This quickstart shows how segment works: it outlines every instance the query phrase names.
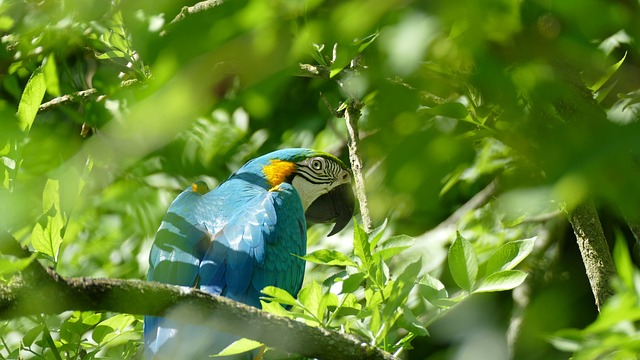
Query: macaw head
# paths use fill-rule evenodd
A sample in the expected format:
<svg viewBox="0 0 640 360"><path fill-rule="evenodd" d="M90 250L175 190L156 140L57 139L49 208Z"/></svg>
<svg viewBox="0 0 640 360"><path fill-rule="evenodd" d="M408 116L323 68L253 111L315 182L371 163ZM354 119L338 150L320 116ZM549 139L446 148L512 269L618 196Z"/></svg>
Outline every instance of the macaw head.
<svg viewBox="0 0 640 360"><path fill-rule="evenodd" d="M274 151L252 160L243 166L237 173L250 172L261 176L264 188L275 189L284 182L290 183L299 194L307 221L314 223L325 223L336 222L329 235L330 236L342 230L348 223L353 215L355 206L350 171L344 163L336 157L328 153L304 148L293 148Z"/></svg>

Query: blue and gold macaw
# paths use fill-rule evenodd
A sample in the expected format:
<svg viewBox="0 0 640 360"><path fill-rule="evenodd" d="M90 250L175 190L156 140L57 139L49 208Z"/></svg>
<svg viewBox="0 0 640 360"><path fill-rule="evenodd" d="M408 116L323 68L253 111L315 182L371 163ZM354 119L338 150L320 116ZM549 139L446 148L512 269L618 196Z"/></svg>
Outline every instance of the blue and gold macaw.
<svg viewBox="0 0 640 360"><path fill-rule="evenodd" d="M150 254L148 280L196 288L209 293L220 295L260 308L261 290L267 286L277 286L296 296L301 287L304 274L304 261L298 257L306 254L306 235L307 223L336 223L329 235L333 235L345 227L353 215L354 205L350 171L339 159L327 153L300 148L275 151L249 161L215 189L209 191L205 183L197 182L180 194L171 205L157 233ZM205 327L194 325L187 325L171 319L146 316L144 327L145 352L148 359L199 359L218 352L238 338L227 334L221 334Z"/></svg>

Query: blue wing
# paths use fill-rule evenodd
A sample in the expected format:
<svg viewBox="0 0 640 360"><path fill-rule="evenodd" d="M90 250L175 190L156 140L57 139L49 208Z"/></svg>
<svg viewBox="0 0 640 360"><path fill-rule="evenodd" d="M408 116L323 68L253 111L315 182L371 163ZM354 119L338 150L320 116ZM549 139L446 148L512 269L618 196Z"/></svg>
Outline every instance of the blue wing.
<svg viewBox="0 0 640 360"><path fill-rule="evenodd" d="M301 287L304 273L304 261L294 255L304 255L306 251L306 223L301 202L297 193L290 184L282 183L277 190L269 191L241 180L230 180L203 196L196 193L188 194L189 190L182 193L172 205L156 236L156 241L151 253L149 279L186 286L198 285L203 291L224 296L258 307L260 292L265 286L273 285L284 289L295 295ZM183 356L189 350L192 358L218 352L237 338L226 334L215 333L209 328L182 325L170 320L151 317L145 317L145 345L148 356L157 352L166 343L192 340L191 344L171 352ZM208 345L202 347L194 346L195 339Z"/></svg>
<svg viewBox="0 0 640 360"><path fill-rule="evenodd" d="M260 292L266 285L278 286L296 295L300 288L304 271L304 261L291 254L302 255L306 252L306 224L302 207L298 195L289 184L282 184L277 191L265 191L261 189L233 216L225 227L215 234L212 246L203 258L200 270L200 286L204 291L228 297L260 308Z"/></svg>
<svg viewBox="0 0 640 360"><path fill-rule="evenodd" d="M156 234L155 240L150 252L149 261L150 266L146 280L189 287L193 287L196 283L200 265L200 261L210 246L211 238L206 228L198 222L196 208L203 195L188 188L179 195L171 205ZM145 315L144 324L144 333L145 351L148 358L158 351L159 347L172 337L172 332L160 326L164 319Z"/></svg>

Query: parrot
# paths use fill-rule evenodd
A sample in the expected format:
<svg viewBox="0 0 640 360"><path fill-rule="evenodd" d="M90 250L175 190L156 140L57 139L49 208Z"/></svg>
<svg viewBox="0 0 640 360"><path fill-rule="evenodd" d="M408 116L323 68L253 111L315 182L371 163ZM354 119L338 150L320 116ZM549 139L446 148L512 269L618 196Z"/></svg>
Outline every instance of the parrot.
<svg viewBox="0 0 640 360"><path fill-rule="evenodd" d="M334 235L345 227L353 217L355 206L350 170L342 161L329 153L305 148L289 148L275 151L250 160L212 191L203 181L197 181L180 193L170 206L156 233L150 252L147 280L193 288L212 294L223 296L261 309L261 290L268 286L276 286L296 296L303 283L305 263L307 226L316 223L335 223L328 236ZM144 316L144 351L146 359L203 359L217 353L241 337L219 332L210 327L182 323L169 317Z"/></svg>

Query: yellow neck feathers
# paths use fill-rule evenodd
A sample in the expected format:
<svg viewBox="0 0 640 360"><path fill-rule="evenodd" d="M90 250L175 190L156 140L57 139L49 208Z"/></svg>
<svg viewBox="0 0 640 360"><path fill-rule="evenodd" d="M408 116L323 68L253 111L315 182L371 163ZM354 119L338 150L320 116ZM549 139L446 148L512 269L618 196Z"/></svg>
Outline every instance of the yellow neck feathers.
<svg viewBox="0 0 640 360"><path fill-rule="evenodd" d="M295 163L274 159L270 160L270 164L263 167L263 171L270 185L275 188L286 180L296 169Z"/></svg>

